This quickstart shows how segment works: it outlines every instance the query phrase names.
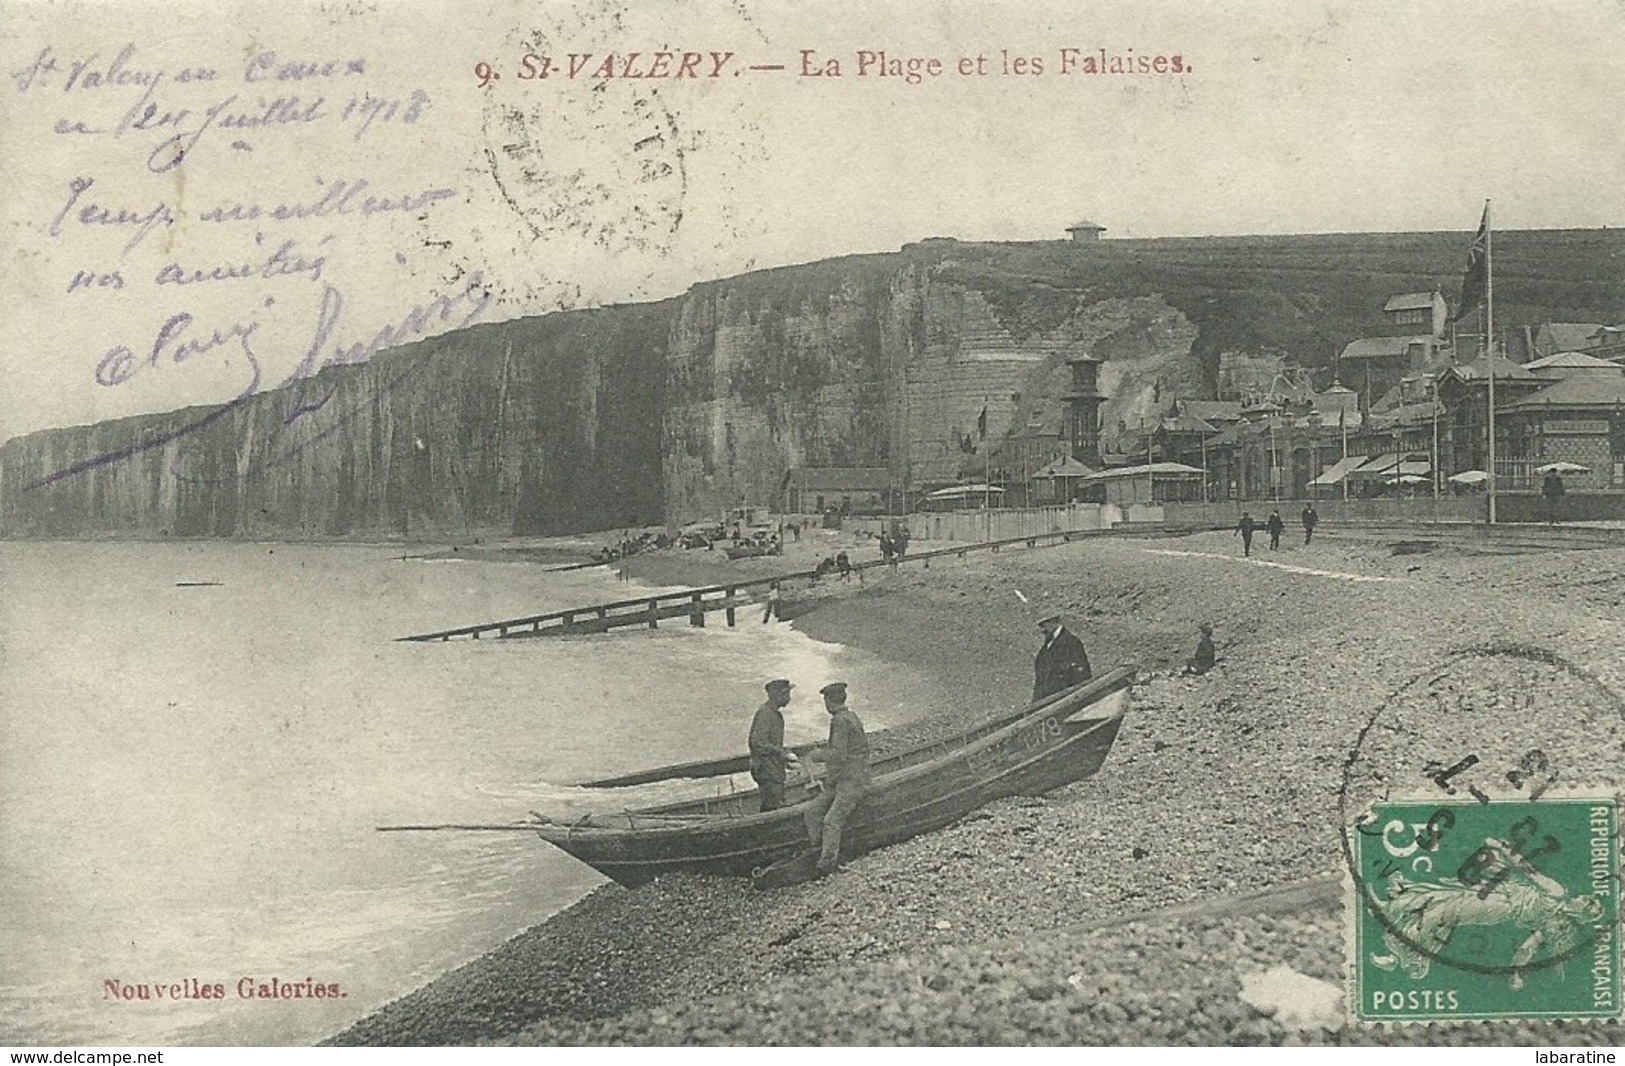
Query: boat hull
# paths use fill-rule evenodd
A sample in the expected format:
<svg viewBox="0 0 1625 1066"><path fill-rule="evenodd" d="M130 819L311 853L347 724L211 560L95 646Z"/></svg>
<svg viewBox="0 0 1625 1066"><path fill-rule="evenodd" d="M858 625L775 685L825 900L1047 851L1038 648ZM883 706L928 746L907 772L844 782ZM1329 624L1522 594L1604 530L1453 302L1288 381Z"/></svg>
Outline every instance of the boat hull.
<svg viewBox="0 0 1625 1066"><path fill-rule="evenodd" d="M742 754L718 759L691 761L582 782L575 787L601 789L625 787L681 779L701 779L748 772L751 762L750 755ZM1099 694L1114 690L1133 676L1130 668L1119 668L1066 692L1059 693L988 720L965 737L967 741L1043 710L1050 705L1080 706L1093 701ZM872 771L878 776L913 762L918 752L940 749L941 745L933 744L888 757L873 764ZM805 745L792 748L801 757L805 757L817 745Z"/></svg>
<svg viewBox="0 0 1625 1066"><path fill-rule="evenodd" d="M959 737L918 753L917 761L879 775L843 833L843 857L852 857L950 824L986 803L1009 796L1042 794L1091 775L1099 769L1119 732L1128 700L1128 671L1122 671L1105 691L1091 684L1078 691L1090 697L1087 703L1064 698L1041 705L1032 713L967 741ZM639 886L663 874L680 872L742 877L807 849L804 813L811 798L766 814L745 809L755 798L745 793L727 811L707 813L693 805L674 805L615 816L613 825L590 819L570 824L541 824L538 835L623 885Z"/></svg>

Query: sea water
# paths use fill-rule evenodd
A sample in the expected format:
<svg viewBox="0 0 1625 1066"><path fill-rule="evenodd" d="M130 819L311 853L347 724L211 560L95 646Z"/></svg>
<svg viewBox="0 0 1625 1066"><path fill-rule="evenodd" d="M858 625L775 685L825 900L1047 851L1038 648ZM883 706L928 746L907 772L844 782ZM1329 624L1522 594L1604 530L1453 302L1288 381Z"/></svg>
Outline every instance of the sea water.
<svg viewBox="0 0 1625 1066"><path fill-rule="evenodd" d="M375 826L404 823L512 823L533 811L617 810L651 801L647 789L606 792L570 787L596 775L740 752L764 680L784 675L799 686L785 719L791 742L819 739L828 729L816 688L835 676L850 682L853 705L874 729L922 712L937 696L927 675L814 640L743 609L738 627L689 628L682 619L593 637L401 643L402 635L637 596L648 589L616 580L608 569L556 572L531 564L403 558L399 547L212 543L0 543L0 1044L296 1044L313 1042L564 907L603 879L529 833L377 833ZM306 989L297 999L255 994L274 980Z"/></svg>

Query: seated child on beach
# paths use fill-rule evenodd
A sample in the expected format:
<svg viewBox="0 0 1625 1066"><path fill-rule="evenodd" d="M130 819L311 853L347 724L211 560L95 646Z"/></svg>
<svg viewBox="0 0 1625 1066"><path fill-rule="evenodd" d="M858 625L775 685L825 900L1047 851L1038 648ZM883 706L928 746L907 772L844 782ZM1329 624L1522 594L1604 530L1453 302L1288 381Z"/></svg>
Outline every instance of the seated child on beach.
<svg viewBox="0 0 1625 1066"><path fill-rule="evenodd" d="M1216 661L1215 647L1212 638L1212 626L1208 623L1201 623L1199 627L1199 640L1194 656L1186 663L1184 673L1188 675L1201 675L1212 669Z"/></svg>

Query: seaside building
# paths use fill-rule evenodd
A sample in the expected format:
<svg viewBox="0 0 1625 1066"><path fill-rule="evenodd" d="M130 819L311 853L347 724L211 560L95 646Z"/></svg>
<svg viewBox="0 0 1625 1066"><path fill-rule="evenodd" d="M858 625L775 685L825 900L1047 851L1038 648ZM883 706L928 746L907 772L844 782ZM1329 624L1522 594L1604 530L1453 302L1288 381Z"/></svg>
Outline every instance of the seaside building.
<svg viewBox="0 0 1625 1066"><path fill-rule="evenodd" d="M1436 289L1430 292L1401 294L1390 297L1382 310L1388 332L1404 335L1425 334L1437 339L1445 336L1448 325L1449 309L1445 297Z"/></svg>
<svg viewBox="0 0 1625 1066"><path fill-rule="evenodd" d="M901 501L890 470L885 467L804 467L790 470L786 478L784 507L788 513L821 514L833 509L845 513L869 514L890 513Z"/></svg>
<svg viewBox="0 0 1625 1066"><path fill-rule="evenodd" d="M1067 227L1066 231L1074 243L1089 243L1099 240L1106 227L1087 220L1083 220Z"/></svg>
<svg viewBox="0 0 1625 1066"><path fill-rule="evenodd" d="M1526 369L1534 371L1544 371L1567 377L1570 373L1597 370L1607 372L1620 370L1620 364L1585 352L1569 351L1541 357L1522 364Z"/></svg>
<svg viewBox="0 0 1625 1066"><path fill-rule="evenodd" d="M1569 487L1585 490L1625 489L1625 366L1605 370L1588 370L1560 377L1557 381L1505 404L1497 403L1497 482L1509 490L1539 489L1538 466L1554 462L1568 462L1587 468L1566 477Z"/></svg>
<svg viewBox="0 0 1625 1066"><path fill-rule="evenodd" d="M1072 374L1069 389L1062 397L1066 410L1066 437L1070 457L1086 465L1100 466L1099 410L1106 397L1098 389L1098 375L1100 360L1092 356L1078 356L1066 360Z"/></svg>
<svg viewBox="0 0 1625 1066"><path fill-rule="evenodd" d="M1605 334L1606 327L1601 323L1543 322L1533 328L1529 354L1531 359L1539 358L1564 352L1588 351L1599 346Z"/></svg>
<svg viewBox="0 0 1625 1066"><path fill-rule="evenodd" d="M1617 362L1625 359L1625 324L1600 327L1594 335L1595 346L1587 350L1594 356Z"/></svg>
<svg viewBox="0 0 1625 1066"><path fill-rule="evenodd" d="M1359 395L1364 409L1369 410L1377 398L1385 394L1407 376L1435 369L1439 359L1440 344L1438 338L1427 333L1391 336L1359 338L1346 345L1338 355L1338 376L1349 383Z"/></svg>
<svg viewBox="0 0 1625 1066"><path fill-rule="evenodd" d="M1487 470L1487 435L1489 368L1493 367L1498 412L1541 388L1551 380L1497 355L1492 361L1482 357L1473 362L1450 365L1438 376L1437 391L1446 422L1444 466L1453 474L1469 470ZM1496 447L1498 457L1509 455L1506 423L1498 421Z"/></svg>

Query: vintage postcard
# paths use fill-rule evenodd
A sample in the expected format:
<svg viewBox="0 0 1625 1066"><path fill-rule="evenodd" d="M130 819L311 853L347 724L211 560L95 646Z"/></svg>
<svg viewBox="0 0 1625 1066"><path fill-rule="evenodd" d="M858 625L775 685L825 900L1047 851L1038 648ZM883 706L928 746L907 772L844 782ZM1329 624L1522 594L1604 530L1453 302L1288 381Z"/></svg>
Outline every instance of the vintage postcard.
<svg viewBox="0 0 1625 1066"><path fill-rule="evenodd" d="M0 322L0 1043L17 1048L358 1045L1617 1045L1620 1015L1619 800L1625 774L1625 197L1625 6L1602 0L1129 2L446 0L0 0Z"/></svg>

